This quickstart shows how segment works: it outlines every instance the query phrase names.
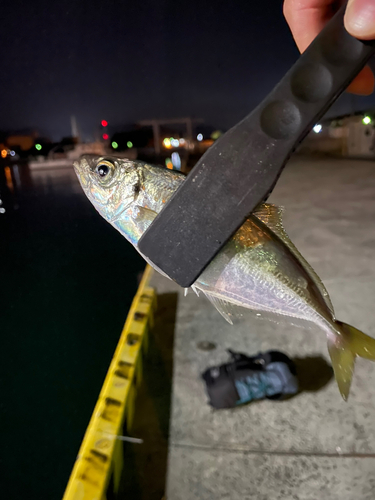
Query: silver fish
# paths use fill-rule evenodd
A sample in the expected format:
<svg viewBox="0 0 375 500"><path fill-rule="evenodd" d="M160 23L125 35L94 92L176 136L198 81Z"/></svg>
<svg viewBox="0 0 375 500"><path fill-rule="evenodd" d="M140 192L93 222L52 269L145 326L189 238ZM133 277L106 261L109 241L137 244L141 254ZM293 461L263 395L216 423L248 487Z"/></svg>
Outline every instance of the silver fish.
<svg viewBox="0 0 375 500"><path fill-rule="evenodd" d="M282 225L281 209L271 204L262 204L247 219L237 232L213 260L192 286L196 292L202 291L225 319L232 323L229 304L254 310L297 318L315 323L326 333L329 353L341 395L346 400L349 393L356 356L375 360L375 340L353 327L337 320L328 294L323 284L312 268L304 259L290 240ZM73 165L83 189L98 212L137 248L138 241L176 190L184 181L185 175L145 163L110 157L84 156ZM164 273L144 256L147 261L160 272Z"/></svg>

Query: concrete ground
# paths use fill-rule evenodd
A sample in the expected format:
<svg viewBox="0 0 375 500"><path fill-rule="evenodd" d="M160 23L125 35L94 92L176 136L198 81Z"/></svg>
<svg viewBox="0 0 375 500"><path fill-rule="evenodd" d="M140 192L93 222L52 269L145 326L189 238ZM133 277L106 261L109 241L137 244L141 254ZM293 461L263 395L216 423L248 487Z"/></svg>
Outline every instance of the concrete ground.
<svg viewBox="0 0 375 500"><path fill-rule="evenodd" d="M340 396L330 368L325 336L315 328L308 329L256 319L248 313L233 326L228 325L206 298L190 293L185 297L175 284L155 273L153 282L160 294L179 291L175 332L172 407L170 430L167 491L168 500L244 499L261 500L292 499L369 500L375 498L375 363L359 358L349 400L346 404ZM294 159L285 170L270 200L285 207L284 225L292 240L321 277L329 291L338 318L355 326L375 337L375 163L362 161ZM206 367L228 360L226 348L253 354L261 350L280 349L296 359L302 387L300 394L285 402L264 401L230 410L213 411L208 405L200 375ZM202 341L211 341L217 348L210 351L200 350L197 344Z"/></svg>

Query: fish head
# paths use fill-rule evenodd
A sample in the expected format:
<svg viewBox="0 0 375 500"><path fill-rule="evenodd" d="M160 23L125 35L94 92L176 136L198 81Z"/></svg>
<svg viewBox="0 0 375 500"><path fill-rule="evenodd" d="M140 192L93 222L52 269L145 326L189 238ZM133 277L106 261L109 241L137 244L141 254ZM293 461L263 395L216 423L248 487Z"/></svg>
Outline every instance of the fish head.
<svg viewBox="0 0 375 500"><path fill-rule="evenodd" d="M123 212L130 208L133 203L136 199L140 188L140 170L136 162L126 159L121 159L108 156L86 155L82 155L79 160L73 163L74 168L80 183L86 195L99 213L109 222L113 222L120 217Z"/></svg>

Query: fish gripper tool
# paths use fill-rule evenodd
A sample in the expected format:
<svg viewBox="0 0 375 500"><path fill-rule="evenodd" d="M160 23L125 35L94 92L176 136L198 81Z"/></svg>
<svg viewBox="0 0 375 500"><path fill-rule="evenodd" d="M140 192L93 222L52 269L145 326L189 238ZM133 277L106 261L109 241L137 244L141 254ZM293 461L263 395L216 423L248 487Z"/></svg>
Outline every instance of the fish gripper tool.
<svg viewBox="0 0 375 500"><path fill-rule="evenodd" d="M200 159L181 186L156 218L139 242L139 250L171 278L183 287L189 287L201 273L253 210L269 196L291 154L333 103L362 69L375 51L375 41L361 41L351 36L344 28L344 4L292 67L268 95L252 112L215 142Z"/></svg>

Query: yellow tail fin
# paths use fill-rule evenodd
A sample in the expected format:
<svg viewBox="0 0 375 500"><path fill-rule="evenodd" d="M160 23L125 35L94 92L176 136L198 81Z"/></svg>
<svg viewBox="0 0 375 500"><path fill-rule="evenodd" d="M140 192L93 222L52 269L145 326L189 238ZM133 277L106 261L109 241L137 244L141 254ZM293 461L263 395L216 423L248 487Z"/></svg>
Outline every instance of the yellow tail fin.
<svg viewBox="0 0 375 500"><path fill-rule="evenodd" d="M336 380L342 397L346 401L349 394L354 368L355 360L357 356L375 361L375 339L368 336L359 330L352 326L336 320L336 323L340 328L342 336L337 338L335 342L328 342L328 348Z"/></svg>

